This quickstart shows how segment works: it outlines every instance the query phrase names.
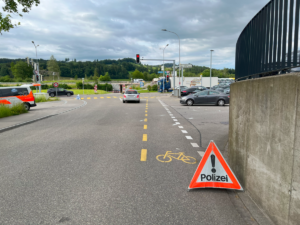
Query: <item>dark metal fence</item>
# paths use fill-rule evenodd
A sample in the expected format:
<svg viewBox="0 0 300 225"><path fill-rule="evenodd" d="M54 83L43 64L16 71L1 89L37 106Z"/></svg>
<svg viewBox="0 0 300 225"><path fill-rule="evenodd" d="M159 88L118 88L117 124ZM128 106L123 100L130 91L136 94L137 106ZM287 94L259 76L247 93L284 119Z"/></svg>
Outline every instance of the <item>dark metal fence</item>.
<svg viewBox="0 0 300 225"><path fill-rule="evenodd" d="M263 8L257 14L248 24L244 29L239 37L236 47L236 80L240 80L279 74L285 73L289 68L300 67L298 47L299 23L300 0L272 0Z"/></svg>

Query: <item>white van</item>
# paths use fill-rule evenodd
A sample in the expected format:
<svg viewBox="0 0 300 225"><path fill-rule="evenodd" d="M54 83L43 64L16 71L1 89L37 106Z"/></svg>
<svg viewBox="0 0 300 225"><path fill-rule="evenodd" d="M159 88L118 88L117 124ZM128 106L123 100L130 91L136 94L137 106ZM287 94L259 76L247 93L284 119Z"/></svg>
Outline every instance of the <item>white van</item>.
<svg viewBox="0 0 300 225"><path fill-rule="evenodd" d="M144 82L144 80L142 79L134 79L134 83Z"/></svg>
<svg viewBox="0 0 300 225"><path fill-rule="evenodd" d="M26 109L26 110L30 110L30 107L32 107L36 106L35 99L32 91L29 86L17 86L15 87L0 87L0 104L9 105L7 106L12 106L19 103L23 103Z"/></svg>

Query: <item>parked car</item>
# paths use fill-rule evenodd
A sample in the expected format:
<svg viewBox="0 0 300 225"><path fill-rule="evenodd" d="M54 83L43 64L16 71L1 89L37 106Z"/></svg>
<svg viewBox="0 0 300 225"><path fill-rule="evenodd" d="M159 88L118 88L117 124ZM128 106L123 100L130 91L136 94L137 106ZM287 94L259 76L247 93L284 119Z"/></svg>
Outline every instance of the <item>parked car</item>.
<svg viewBox="0 0 300 225"><path fill-rule="evenodd" d="M57 94L58 96L67 95L68 97L75 94L74 93L73 91L69 91L63 88L57 88ZM55 97L56 95L56 88L51 88L47 90L47 94L48 93L50 97Z"/></svg>
<svg viewBox="0 0 300 225"><path fill-rule="evenodd" d="M183 86L176 86L175 89L179 89L180 88L182 90L184 90L188 88L189 87Z"/></svg>
<svg viewBox="0 0 300 225"><path fill-rule="evenodd" d="M226 90L225 88L223 92L226 94L230 94L230 88L227 88Z"/></svg>
<svg viewBox="0 0 300 225"><path fill-rule="evenodd" d="M181 96L185 96L190 94L196 90L201 90L199 91L206 90L206 88L201 86L198 87L194 86L196 87L192 87L181 91Z"/></svg>
<svg viewBox="0 0 300 225"><path fill-rule="evenodd" d="M185 96L180 99L180 103L183 104L187 104L185 105L191 106L195 104L213 105L224 106L225 104L229 104L230 95L220 92L212 90L205 90L207 91L202 91L191 95Z"/></svg>
<svg viewBox="0 0 300 225"><path fill-rule="evenodd" d="M140 93L137 92L137 90L131 89L130 90L126 90L123 96L123 103L130 101L132 101L140 103Z"/></svg>

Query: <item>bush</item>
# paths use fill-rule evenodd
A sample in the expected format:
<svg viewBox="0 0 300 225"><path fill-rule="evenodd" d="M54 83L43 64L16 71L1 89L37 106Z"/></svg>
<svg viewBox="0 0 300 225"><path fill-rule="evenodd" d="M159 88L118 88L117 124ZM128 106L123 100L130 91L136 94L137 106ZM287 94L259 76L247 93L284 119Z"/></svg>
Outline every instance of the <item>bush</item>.
<svg viewBox="0 0 300 225"><path fill-rule="evenodd" d="M11 107L5 106L7 105L0 104L0 118L6 117L14 115L18 115L23 113L27 113L27 112L23 104L21 103L19 104L17 104Z"/></svg>
<svg viewBox="0 0 300 225"><path fill-rule="evenodd" d="M157 91L158 90L158 86L156 84L152 86L152 91Z"/></svg>
<svg viewBox="0 0 300 225"><path fill-rule="evenodd" d="M107 91L105 90L109 91L113 91L111 90L113 89L111 84L104 83L106 84L98 84L97 87L98 90L102 90ZM84 84L84 89L94 89L94 86L90 84ZM82 89L82 82L78 82L76 83L77 89Z"/></svg>
<svg viewBox="0 0 300 225"><path fill-rule="evenodd" d="M148 91L151 91L152 89L151 85L148 85L147 87Z"/></svg>

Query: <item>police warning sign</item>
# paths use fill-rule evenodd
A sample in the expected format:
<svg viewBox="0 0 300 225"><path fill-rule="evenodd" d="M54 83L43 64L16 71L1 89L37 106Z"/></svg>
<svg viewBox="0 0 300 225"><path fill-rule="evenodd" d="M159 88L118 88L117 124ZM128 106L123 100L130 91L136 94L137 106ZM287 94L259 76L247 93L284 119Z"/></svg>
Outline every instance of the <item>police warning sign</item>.
<svg viewBox="0 0 300 225"><path fill-rule="evenodd" d="M222 188L231 189L244 190L240 184L228 165L215 143L211 141L193 177L188 189L201 188Z"/></svg>

